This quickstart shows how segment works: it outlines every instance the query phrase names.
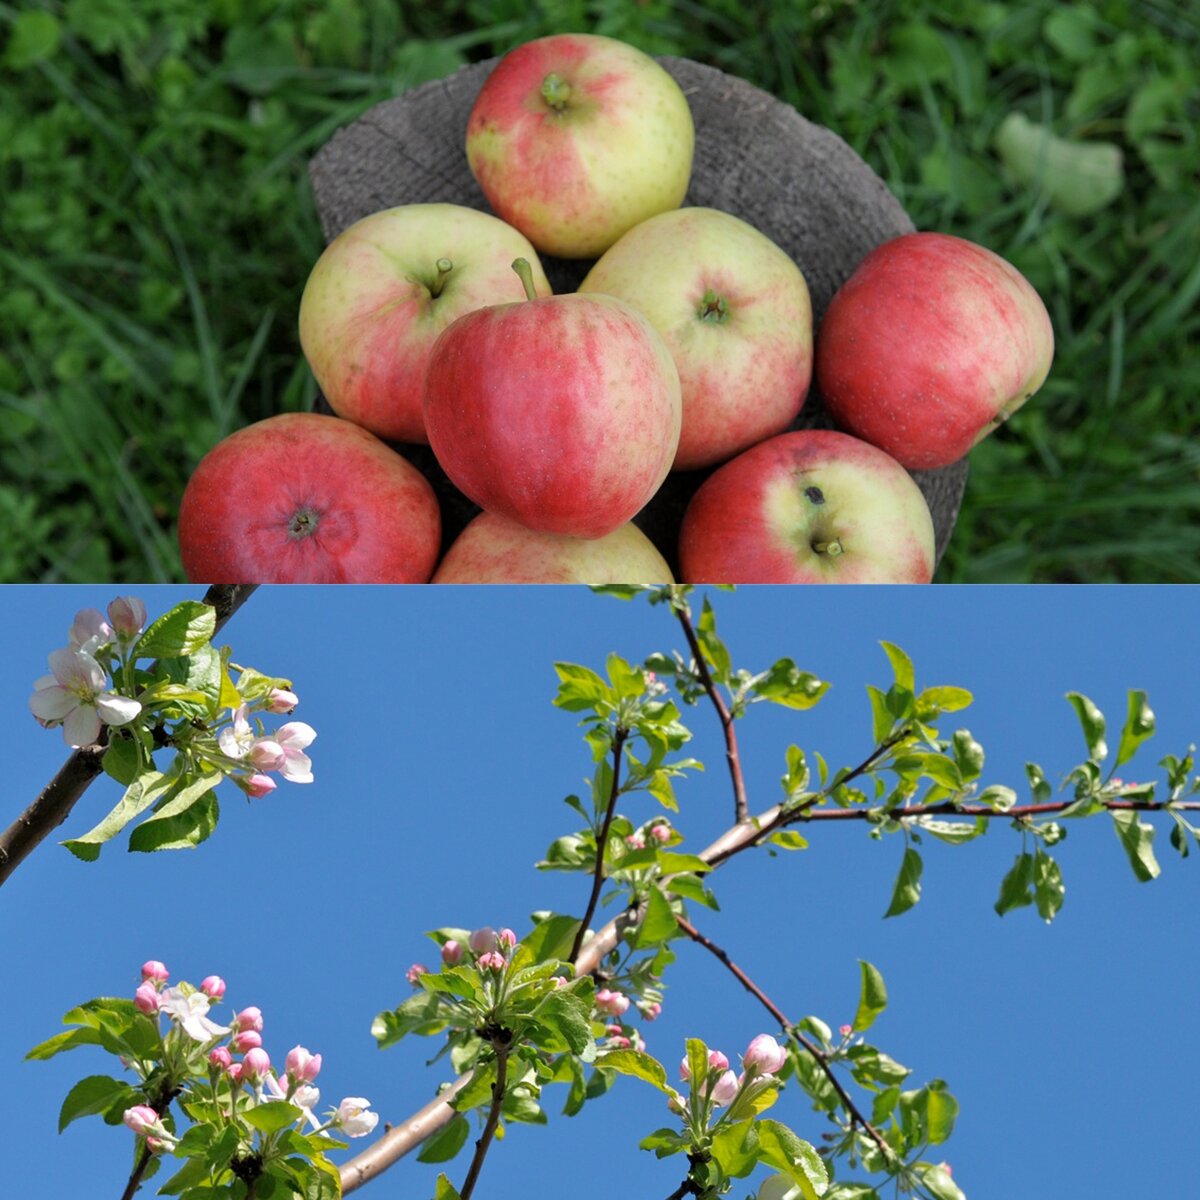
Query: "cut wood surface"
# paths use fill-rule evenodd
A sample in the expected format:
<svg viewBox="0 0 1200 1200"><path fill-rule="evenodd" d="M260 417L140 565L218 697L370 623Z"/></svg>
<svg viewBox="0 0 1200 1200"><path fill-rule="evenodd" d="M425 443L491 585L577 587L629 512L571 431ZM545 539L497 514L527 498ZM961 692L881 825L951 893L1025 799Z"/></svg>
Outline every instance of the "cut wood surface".
<svg viewBox="0 0 1200 1200"><path fill-rule="evenodd" d="M839 136L806 120L793 108L742 80L686 59L663 58L658 61L676 78L688 99L696 126L695 162L685 204L718 208L746 220L786 250L805 273L818 324L834 293L873 247L914 227L883 182ZM464 148L468 113L496 59L470 65L377 106L337 133L314 157L309 171L326 240L370 213L403 204L449 202L491 211L469 169ZM687 502L709 470L673 474L636 520L675 569L677 531ZM966 459L936 471L912 472L932 511L939 560L954 526L965 485ZM449 483L427 446L396 446L429 477L441 501L446 546L478 510ZM554 292L574 291L592 263L541 257ZM821 397L814 385L793 428L831 428Z"/></svg>

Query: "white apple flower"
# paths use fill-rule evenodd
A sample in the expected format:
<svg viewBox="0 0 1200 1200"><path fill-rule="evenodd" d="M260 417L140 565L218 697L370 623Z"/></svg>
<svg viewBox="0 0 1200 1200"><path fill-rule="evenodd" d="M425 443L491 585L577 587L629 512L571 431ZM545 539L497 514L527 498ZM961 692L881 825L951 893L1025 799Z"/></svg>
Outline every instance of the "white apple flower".
<svg viewBox="0 0 1200 1200"><path fill-rule="evenodd" d="M229 1027L219 1025L207 1016L211 1002L209 996L199 991L184 992L179 986L163 990L160 999L160 1011L168 1014L172 1020L179 1024L190 1037L197 1041L206 1042L229 1032Z"/></svg>
<svg viewBox="0 0 1200 1200"><path fill-rule="evenodd" d="M255 741L255 735L248 719L248 706L243 704L234 711L232 725L221 730L218 736L218 743L223 754L230 758L241 759L249 752Z"/></svg>
<svg viewBox="0 0 1200 1200"><path fill-rule="evenodd" d="M139 715L142 706L135 700L105 689L106 673L91 656L72 646L54 652L48 657L52 674L35 680L35 692L30 699L30 707L36 719L48 728L62 724L66 744L76 748L94 744L99 736L102 723L112 726L124 725Z"/></svg>
<svg viewBox="0 0 1200 1200"><path fill-rule="evenodd" d="M369 1111L369 1100L359 1097L347 1097L342 1100L333 1116L331 1124L353 1138L369 1135L376 1126L379 1119L378 1114Z"/></svg>
<svg viewBox="0 0 1200 1200"><path fill-rule="evenodd" d="M317 736L316 731L305 722L288 722L275 731L274 740L282 750L284 757L282 765L278 768L283 777L291 782L304 783L312 782L311 760L303 751Z"/></svg>

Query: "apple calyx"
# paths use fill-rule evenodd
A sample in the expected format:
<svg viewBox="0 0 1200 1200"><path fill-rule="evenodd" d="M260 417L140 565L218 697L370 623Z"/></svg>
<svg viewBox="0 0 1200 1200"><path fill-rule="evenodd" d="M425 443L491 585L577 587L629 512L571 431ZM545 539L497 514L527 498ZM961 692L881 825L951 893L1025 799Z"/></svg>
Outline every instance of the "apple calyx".
<svg viewBox="0 0 1200 1200"><path fill-rule="evenodd" d="M720 322L726 321L728 314L728 304L724 296L718 296L714 290L710 288L704 293L697 310L698 319L709 321Z"/></svg>
<svg viewBox="0 0 1200 1200"><path fill-rule="evenodd" d="M435 264L437 274L433 282L429 287L432 298L439 297L450 274L454 267L452 260L442 257L437 260Z"/></svg>
<svg viewBox="0 0 1200 1200"><path fill-rule="evenodd" d="M312 508L305 507L296 511L289 520L287 525L289 536L296 541L302 540L315 534L321 519L320 514Z"/></svg>
<svg viewBox="0 0 1200 1200"><path fill-rule="evenodd" d="M562 113L567 106L572 90L569 84L563 77L553 72L544 77L540 90L540 94L545 103L557 113Z"/></svg>
<svg viewBox="0 0 1200 1200"><path fill-rule="evenodd" d="M538 299L533 279L531 266L527 259L520 257L511 263L512 268L518 275L521 280L528 300L534 300Z"/></svg>

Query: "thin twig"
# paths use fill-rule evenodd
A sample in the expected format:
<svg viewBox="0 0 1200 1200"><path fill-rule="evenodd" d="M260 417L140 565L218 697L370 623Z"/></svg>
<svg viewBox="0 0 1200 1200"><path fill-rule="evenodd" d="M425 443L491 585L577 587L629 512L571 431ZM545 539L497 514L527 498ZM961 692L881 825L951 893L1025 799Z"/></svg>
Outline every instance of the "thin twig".
<svg viewBox="0 0 1200 1200"><path fill-rule="evenodd" d="M149 1146L144 1145L124 1191L120 1200L132 1200L139 1188L145 1171L152 1156Z"/></svg>
<svg viewBox="0 0 1200 1200"><path fill-rule="evenodd" d="M462 1200L470 1200L484 1161L499 1122L506 1088L507 1062L510 1046L508 1041L498 1039L492 1043L496 1050L497 1075L492 1087L492 1102L484 1128L476 1143L475 1150L467 1175L459 1192Z"/></svg>
<svg viewBox="0 0 1200 1200"><path fill-rule="evenodd" d="M735 811L735 822L745 822L748 818L748 802L740 760L733 716L713 680L691 621L690 613L686 606L680 606L675 610L694 659L700 681L713 704L718 715L725 741L726 757L734 793Z"/></svg>
<svg viewBox="0 0 1200 1200"><path fill-rule="evenodd" d="M855 1122L868 1133L887 1159L893 1157L893 1151L879 1132L865 1117L839 1081L827 1056L822 1049L799 1032L778 1007L729 956L726 951L697 930L684 917L676 915L676 922L681 931L698 944L710 951L767 1010L780 1026L785 1035L796 1040L818 1065L839 1097L851 1120L852 1126Z"/></svg>
<svg viewBox="0 0 1200 1200"><path fill-rule="evenodd" d="M65 821L82 795L102 771L102 759L106 748L107 728L102 728L99 741L94 745L74 750L54 777L36 798L0 836L0 886L45 838ZM215 635L253 592L255 585L212 585L203 599L217 610Z"/></svg>
<svg viewBox="0 0 1200 1200"><path fill-rule="evenodd" d="M683 1197L690 1195L698 1195L698 1190L697 1186L690 1178L684 1180L679 1187L668 1196L665 1200L683 1200Z"/></svg>
<svg viewBox="0 0 1200 1200"><path fill-rule="evenodd" d="M612 782L607 806L596 846L596 862L591 890L585 914L575 935L569 958L574 962L579 954L585 936L595 912L604 877L604 860L609 830L615 813L615 807L620 791L620 770L623 744L628 736L628 730L618 725L615 732L612 749L613 755Z"/></svg>

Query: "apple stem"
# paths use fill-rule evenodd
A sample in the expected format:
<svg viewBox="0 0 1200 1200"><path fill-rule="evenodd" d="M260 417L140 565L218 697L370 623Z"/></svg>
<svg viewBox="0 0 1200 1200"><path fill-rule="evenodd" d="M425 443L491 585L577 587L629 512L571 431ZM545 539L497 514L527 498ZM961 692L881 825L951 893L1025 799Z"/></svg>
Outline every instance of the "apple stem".
<svg viewBox="0 0 1200 1200"><path fill-rule="evenodd" d="M571 95L571 88L567 81L556 73L550 73L544 79L540 89L542 98L556 113L560 113L564 110Z"/></svg>
<svg viewBox="0 0 1200 1200"><path fill-rule="evenodd" d="M714 290L710 288L703 294L697 314L700 319L719 322L723 322L728 317L728 304L725 298L717 295Z"/></svg>
<svg viewBox="0 0 1200 1200"><path fill-rule="evenodd" d="M440 296L446 281L453 268L453 263L449 258L438 258L435 264L437 271L436 277L430 288L431 295L435 298Z"/></svg>
<svg viewBox="0 0 1200 1200"><path fill-rule="evenodd" d="M519 276L526 292L527 299L536 300L537 296L533 280L531 266L527 259L520 257L513 261L512 268Z"/></svg>
<svg viewBox="0 0 1200 1200"><path fill-rule="evenodd" d="M813 551L819 554L825 554L834 559L843 553L843 548L839 539L836 538L829 541L814 541L811 543Z"/></svg>

